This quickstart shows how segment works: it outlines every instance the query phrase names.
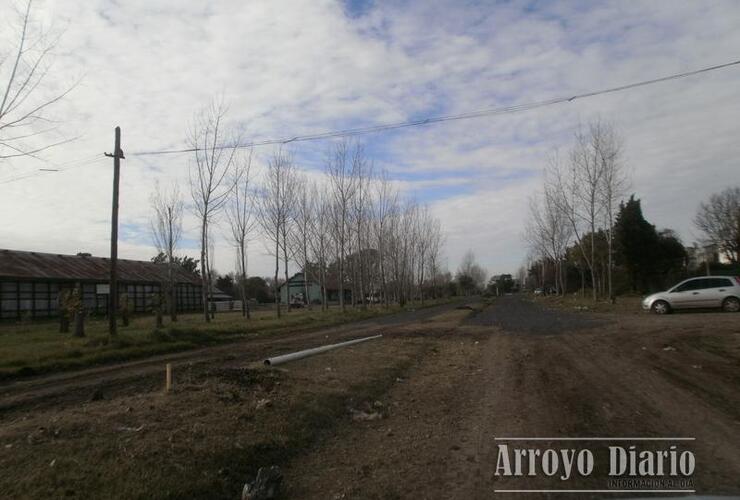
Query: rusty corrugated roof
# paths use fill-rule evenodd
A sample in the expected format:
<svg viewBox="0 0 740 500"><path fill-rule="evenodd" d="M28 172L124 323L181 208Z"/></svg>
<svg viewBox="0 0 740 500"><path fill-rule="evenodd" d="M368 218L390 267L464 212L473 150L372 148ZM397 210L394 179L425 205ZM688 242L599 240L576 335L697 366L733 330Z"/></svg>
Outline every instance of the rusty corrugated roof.
<svg viewBox="0 0 740 500"><path fill-rule="evenodd" d="M79 281L92 281L107 282L109 278L110 262L108 258L67 255L0 249L0 278L27 279L42 280L40 279ZM167 265L149 262L123 259L118 259L118 272L119 280L123 282L136 282L157 283L167 281ZM200 284L200 279L181 268L175 267L175 278L178 283L187 283Z"/></svg>

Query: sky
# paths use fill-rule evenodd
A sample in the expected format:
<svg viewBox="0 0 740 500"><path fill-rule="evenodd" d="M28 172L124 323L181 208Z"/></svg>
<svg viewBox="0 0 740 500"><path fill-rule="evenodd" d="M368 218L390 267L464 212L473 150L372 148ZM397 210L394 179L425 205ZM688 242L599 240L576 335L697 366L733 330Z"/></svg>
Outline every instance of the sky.
<svg viewBox="0 0 740 500"><path fill-rule="evenodd" d="M225 0L206 2L183 0L36 0L36 25L62 33L46 83L38 92L51 93L80 82L50 113L58 126L54 137L75 140L46 152L43 160L25 159L0 162L0 248L60 253L109 254L112 160L93 156L112 151L114 126L122 127L122 149L119 257L147 260L156 253L149 232L149 198L156 181L188 193L189 155L135 156L136 152L184 147L195 112L216 98L229 104L228 124L252 141L459 113L571 95L725 63L740 58L740 1L723 1L426 1L329 1ZM443 253L452 272L469 248L490 274L515 271L528 257L523 235L529 197L540 188L547 158L554 150L567 151L579 126L597 118L612 122L624 141L624 162L631 175L631 192L641 199L645 217L659 228L673 228L687 245L702 238L691 222L700 202L721 189L740 183L740 65L703 75L519 113L450 122L362 136L362 140L377 169L385 169L407 196L428 204L447 234ZM297 165L317 176L330 141L290 144ZM223 222L215 226L215 269L224 273L234 268L234 251L226 237L228 229ZM270 258L260 235L256 235L249 248L249 274L270 275ZM0 0L0 56L10 48L12 9L19 0ZM188 212L180 253L198 257L198 221ZM254 150L256 176L274 149L265 146ZM33 175L40 168L63 168L62 172Z"/></svg>

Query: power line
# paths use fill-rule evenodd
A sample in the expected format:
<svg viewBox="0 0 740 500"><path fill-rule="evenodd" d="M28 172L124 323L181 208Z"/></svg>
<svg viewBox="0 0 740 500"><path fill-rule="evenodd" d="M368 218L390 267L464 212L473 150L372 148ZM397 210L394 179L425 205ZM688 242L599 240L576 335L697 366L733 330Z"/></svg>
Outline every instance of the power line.
<svg viewBox="0 0 740 500"><path fill-rule="evenodd" d="M543 107L611 93L614 93L663 82L680 79L734 66L740 64L740 59L731 62L667 76L584 93L503 107L491 108L458 114L437 116L416 120L375 125L371 126L330 131L278 139L268 139L246 143L226 144L208 149L218 149L247 148L272 145L363 135L396 129L406 128L444 122L521 112ZM189 153L196 152L200 148L186 148L182 149L157 150L129 153L129 156L161 155Z"/></svg>
<svg viewBox="0 0 740 500"><path fill-rule="evenodd" d="M3 180L0 180L0 185L14 182L43 175L47 175L53 173L59 173L89 165L98 161L106 157L101 152L91 157L87 157L79 160L74 160L62 163L63 164L56 164L48 162L58 168L53 170L41 168L36 171Z"/></svg>

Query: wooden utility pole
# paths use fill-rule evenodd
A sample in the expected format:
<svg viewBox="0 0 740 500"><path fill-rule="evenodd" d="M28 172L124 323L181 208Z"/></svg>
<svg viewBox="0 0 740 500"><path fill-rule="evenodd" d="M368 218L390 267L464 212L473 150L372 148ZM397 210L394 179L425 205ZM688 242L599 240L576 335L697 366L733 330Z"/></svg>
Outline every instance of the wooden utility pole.
<svg viewBox="0 0 740 500"><path fill-rule="evenodd" d="M106 156L113 158L114 164L111 235L109 299L109 308L108 312L109 322L109 335L113 337L117 336L117 323L116 319L118 306L117 267L118 225L119 193L120 165L120 159L125 158L120 147L121 131L120 127L115 127L115 137L114 152L111 154L105 153Z"/></svg>

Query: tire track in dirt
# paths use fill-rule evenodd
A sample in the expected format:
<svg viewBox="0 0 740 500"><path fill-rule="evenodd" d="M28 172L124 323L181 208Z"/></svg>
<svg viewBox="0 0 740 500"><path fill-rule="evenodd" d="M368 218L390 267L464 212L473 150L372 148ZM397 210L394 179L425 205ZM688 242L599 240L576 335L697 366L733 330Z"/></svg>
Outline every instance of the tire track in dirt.
<svg viewBox="0 0 740 500"><path fill-rule="evenodd" d="M348 422L338 428L335 435L309 454L290 464L286 470L287 498L316 499L348 499L455 498L441 494L442 488L451 486L445 476L450 460L471 466L467 447L474 444L461 431L471 422L460 413L461 408L473 407L482 388L479 358L483 341L480 336L447 331L447 333L437 332L422 341L430 346L426 356L418 360L417 365L400 379L382 399L389 418L366 422ZM464 483L469 479L467 471L458 478ZM413 338L420 338L415 331L398 334L411 333ZM430 329L426 326L417 331Z"/></svg>
<svg viewBox="0 0 740 500"><path fill-rule="evenodd" d="M563 405L558 392L554 393L546 360L562 362L562 353L554 356L551 349L527 338L501 333L497 330L463 327L454 334L461 342L434 336L432 354L409 374L409 379L393 388L386 397L391 413L387 420L345 427L316 451L293 464L287 472L287 479L292 486L288 498L368 498L490 499L495 488L511 483L494 476L497 451L495 437L561 435L569 430L563 423L578 427L584 418L573 419L573 406ZM316 475L309 471L331 471ZM480 339L477 344L467 339Z"/></svg>
<svg viewBox="0 0 740 500"><path fill-rule="evenodd" d="M617 350L602 346L598 347L593 344L584 344L581 339L572 337L565 339L564 345L571 353L571 358L577 362L574 368L584 375L589 375L589 383L609 405L609 412L604 420L605 427L612 435L661 436L683 436L697 438L688 448L696 454L697 472L695 476L697 492L726 493L738 493L737 472L740 468L740 441L727 438L738 434L740 427L737 422L720 407L708 404L705 398L669 376L659 367L647 366L616 354Z"/></svg>
<svg viewBox="0 0 740 500"><path fill-rule="evenodd" d="M500 438L515 437L555 437L599 435L602 411L594 402L583 395L583 377L574 369L569 353L561 347L561 337L544 337L534 340L528 336L505 334L505 343L500 342L491 349L506 349L514 363L501 366L499 372L494 375L496 382L491 387L484 401L490 430L479 437L480 451L490 470L490 480L485 489L471 492L471 498L489 499L495 489L540 488L545 489L562 487L559 482L545 476L540 472L537 477L517 478L506 478L494 475L498 457L498 444L506 444L509 448L534 446L540 449L550 448L573 447L573 443L542 441L493 441L493 436ZM574 476L567 483L568 488L583 488L588 483ZM518 372L524 373L522 385L506 382ZM518 498L522 496L498 493L497 498Z"/></svg>

